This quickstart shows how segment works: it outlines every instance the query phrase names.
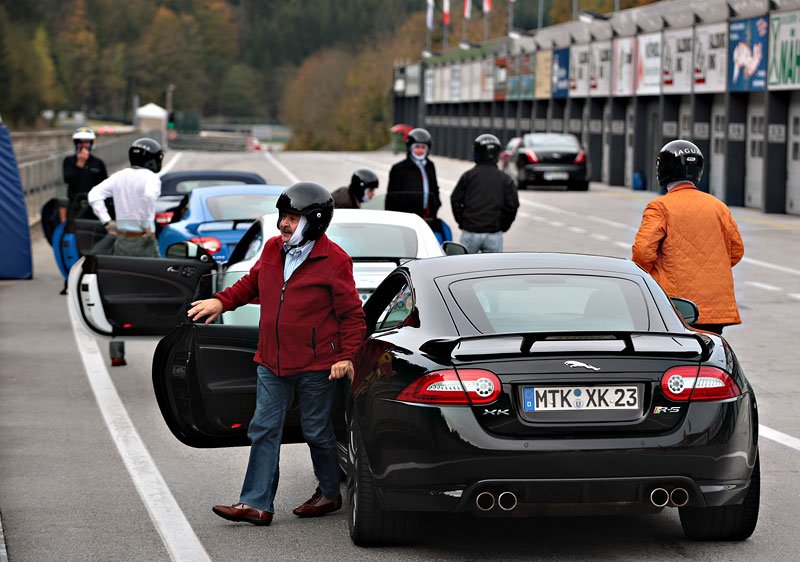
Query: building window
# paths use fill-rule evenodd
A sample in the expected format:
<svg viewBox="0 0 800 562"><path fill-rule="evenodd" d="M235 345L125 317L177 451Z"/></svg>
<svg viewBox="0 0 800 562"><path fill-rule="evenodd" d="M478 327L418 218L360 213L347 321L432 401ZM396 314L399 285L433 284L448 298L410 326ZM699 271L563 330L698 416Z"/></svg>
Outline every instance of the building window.
<svg viewBox="0 0 800 562"><path fill-rule="evenodd" d="M796 161L800 159L800 143L796 142L792 142L792 160Z"/></svg>
<svg viewBox="0 0 800 562"><path fill-rule="evenodd" d="M794 116L792 120L792 131L793 135L800 135L800 116Z"/></svg>

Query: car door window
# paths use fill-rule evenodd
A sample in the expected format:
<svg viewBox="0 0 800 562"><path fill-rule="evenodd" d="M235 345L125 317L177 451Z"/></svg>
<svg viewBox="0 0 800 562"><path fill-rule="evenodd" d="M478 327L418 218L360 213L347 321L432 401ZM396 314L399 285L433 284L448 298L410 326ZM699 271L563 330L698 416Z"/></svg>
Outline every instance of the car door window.
<svg viewBox="0 0 800 562"><path fill-rule="evenodd" d="M380 314L376 326L376 330L385 330L393 328L402 323L411 313L414 307L413 292L409 284L405 283L402 287Z"/></svg>

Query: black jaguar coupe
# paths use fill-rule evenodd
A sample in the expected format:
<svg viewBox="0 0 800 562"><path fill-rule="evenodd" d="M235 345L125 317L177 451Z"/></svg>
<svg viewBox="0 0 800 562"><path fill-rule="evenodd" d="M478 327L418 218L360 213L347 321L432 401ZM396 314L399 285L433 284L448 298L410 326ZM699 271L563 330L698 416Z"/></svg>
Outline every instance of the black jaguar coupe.
<svg viewBox="0 0 800 562"><path fill-rule="evenodd" d="M731 347L723 337L690 328L698 312L691 302L665 295L652 278L627 259L567 254L507 253L441 257L405 263L388 276L365 303L369 336L359 352L354 381L341 381L334 418L347 485L351 538L358 545L380 545L411 540L421 512L468 513L485 517L658 511L678 507L684 534L696 540L746 540L757 524L760 490L756 398ZM180 441L198 447L247 445L246 429L255 401L255 369L251 361L257 327L185 324L161 341L155 354L153 372L156 393L165 420ZM284 441L300 440L296 412L289 412Z"/></svg>

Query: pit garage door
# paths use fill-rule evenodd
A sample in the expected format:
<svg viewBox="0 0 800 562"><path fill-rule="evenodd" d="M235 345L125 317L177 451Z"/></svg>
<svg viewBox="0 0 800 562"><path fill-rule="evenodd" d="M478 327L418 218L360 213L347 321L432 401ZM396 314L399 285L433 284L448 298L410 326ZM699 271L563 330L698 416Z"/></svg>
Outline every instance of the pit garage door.
<svg viewBox="0 0 800 562"><path fill-rule="evenodd" d="M720 199L724 199L724 186L726 134L726 123L724 95L716 95L713 100L711 112L711 137L710 144L709 189L710 193Z"/></svg>
<svg viewBox="0 0 800 562"><path fill-rule="evenodd" d="M789 130L787 146L787 171L786 194L786 212L792 214L800 215L800 92L793 92L789 109Z"/></svg>
<svg viewBox="0 0 800 562"><path fill-rule="evenodd" d="M763 195L763 179L766 123L765 112L765 97L763 92L751 93L747 110L746 166L745 173L745 207L761 208Z"/></svg>

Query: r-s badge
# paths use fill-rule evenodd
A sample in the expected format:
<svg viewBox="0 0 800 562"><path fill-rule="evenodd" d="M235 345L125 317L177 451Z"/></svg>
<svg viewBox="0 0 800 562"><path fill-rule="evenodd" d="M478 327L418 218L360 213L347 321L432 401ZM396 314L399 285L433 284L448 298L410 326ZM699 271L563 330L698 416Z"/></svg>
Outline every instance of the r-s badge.
<svg viewBox="0 0 800 562"><path fill-rule="evenodd" d="M671 407L655 406L652 412L654 414L675 413L679 413L682 407L679 406Z"/></svg>

